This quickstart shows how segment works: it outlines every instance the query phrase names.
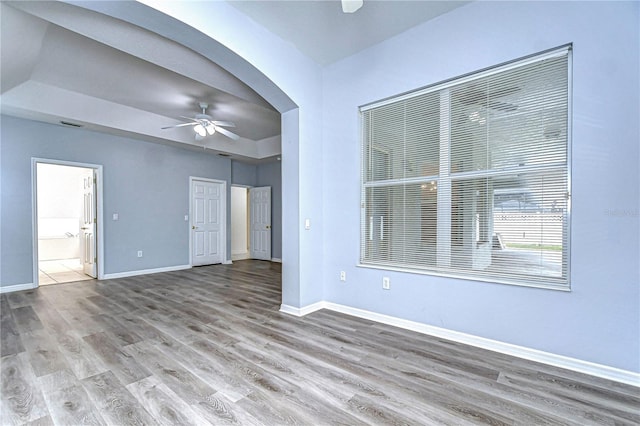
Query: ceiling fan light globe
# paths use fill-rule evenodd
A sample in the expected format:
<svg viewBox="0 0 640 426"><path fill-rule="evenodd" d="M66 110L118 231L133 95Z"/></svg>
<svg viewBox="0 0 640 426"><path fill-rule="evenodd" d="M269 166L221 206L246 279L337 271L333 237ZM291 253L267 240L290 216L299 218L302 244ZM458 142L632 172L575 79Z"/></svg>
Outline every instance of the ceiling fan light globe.
<svg viewBox="0 0 640 426"><path fill-rule="evenodd" d="M200 124L196 124L198 125L194 126L194 130L198 135L202 137L206 136L207 132L203 126Z"/></svg>
<svg viewBox="0 0 640 426"><path fill-rule="evenodd" d="M206 130L209 135L212 135L216 132L215 127L212 123L208 123L206 126Z"/></svg>

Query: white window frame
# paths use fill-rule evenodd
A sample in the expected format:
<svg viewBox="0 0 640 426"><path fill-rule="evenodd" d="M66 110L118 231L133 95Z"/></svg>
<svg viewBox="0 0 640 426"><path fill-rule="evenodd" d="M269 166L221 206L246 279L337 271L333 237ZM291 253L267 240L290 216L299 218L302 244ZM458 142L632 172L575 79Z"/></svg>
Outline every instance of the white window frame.
<svg viewBox="0 0 640 426"><path fill-rule="evenodd" d="M475 281L541 288L564 291L571 291L571 168L572 122L572 44L563 46L461 76L369 104L360 107L361 153L361 204L360 260L358 267L462 279ZM409 99L428 93L447 91L450 87L544 60L567 55L567 141L566 164L545 166L551 170L558 166L566 170L566 186L567 190L565 233L563 244L563 278L554 279L549 283L543 283L537 280L516 279L491 276L486 277L459 272L441 271L433 269L421 269L377 262L368 262L364 260L365 255L364 242L367 237L367 229L364 225L367 219L366 194L367 188L397 184L422 183L434 180L438 180L437 205L437 217L439 225L437 229L437 267L446 266L447 261L451 259L451 185L456 180L491 176L484 171L480 173L473 172L457 173L455 177L450 177L450 155L449 144L441 141L449 139L447 135L441 135L440 150L440 168L438 176L425 176L366 182L364 180L364 172L367 166L364 151L366 134L363 119L363 113L372 109ZM441 122L447 121L447 126L441 126L441 132L449 132L447 96L441 96ZM543 169L539 166L532 166L530 170L538 172ZM495 171L496 175L513 171ZM528 166L518 172L527 172ZM441 220L446 221L441 226Z"/></svg>

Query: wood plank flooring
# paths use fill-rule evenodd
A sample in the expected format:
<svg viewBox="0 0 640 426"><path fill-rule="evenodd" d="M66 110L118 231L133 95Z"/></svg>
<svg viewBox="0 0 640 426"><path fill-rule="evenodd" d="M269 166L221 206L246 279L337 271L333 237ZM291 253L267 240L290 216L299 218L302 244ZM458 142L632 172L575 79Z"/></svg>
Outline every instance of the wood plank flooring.
<svg viewBox="0 0 640 426"><path fill-rule="evenodd" d="M446 425L635 425L640 424L640 389L328 311L320 311L299 319L279 312L281 265L258 261L243 261L232 264L200 267L189 270L120 279L54 285L1 296L1 425L105 425L285 425L363 425L367 424Z"/></svg>

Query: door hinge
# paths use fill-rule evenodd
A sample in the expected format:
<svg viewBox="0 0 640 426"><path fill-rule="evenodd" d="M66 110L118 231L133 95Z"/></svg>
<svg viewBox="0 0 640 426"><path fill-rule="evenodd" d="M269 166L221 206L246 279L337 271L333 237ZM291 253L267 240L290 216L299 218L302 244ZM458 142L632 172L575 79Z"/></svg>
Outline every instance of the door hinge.
<svg viewBox="0 0 640 426"><path fill-rule="evenodd" d="M97 263L97 257L94 258L94 263Z"/></svg>
<svg viewBox="0 0 640 426"><path fill-rule="evenodd" d="M94 225L95 224L97 223L97 219L95 217L93 220Z"/></svg>

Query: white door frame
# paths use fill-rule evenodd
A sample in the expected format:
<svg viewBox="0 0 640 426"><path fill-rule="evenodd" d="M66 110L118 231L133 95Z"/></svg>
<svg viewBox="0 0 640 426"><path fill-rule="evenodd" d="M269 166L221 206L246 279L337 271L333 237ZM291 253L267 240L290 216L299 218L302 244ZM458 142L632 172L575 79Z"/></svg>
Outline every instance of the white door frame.
<svg viewBox="0 0 640 426"><path fill-rule="evenodd" d="M189 242L189 265L193 267L193 234L191 226L192 226L193 214L193 181L201 181L214 183L222 185L221 204L221 242L222 264L229 264L232 262L227 259L227 181L214 179L189 176L189 220L188 224Z"/></svg>
<svg viewBox="0 0 640 426"><path fill-rule="evenodd" d="M104 279L104 254L103 221L103 166L95 164L75 162L61 160L31 157L31 164L32 194L32 222L33 244L33 288L37 288L39 284L38 234L37 188L37 164L47 164L85 168L94 170L97 179L96 188L96 200L97 220L96 233L95 237L96 241L96 252L98 271L98 279Z"/></svg>

